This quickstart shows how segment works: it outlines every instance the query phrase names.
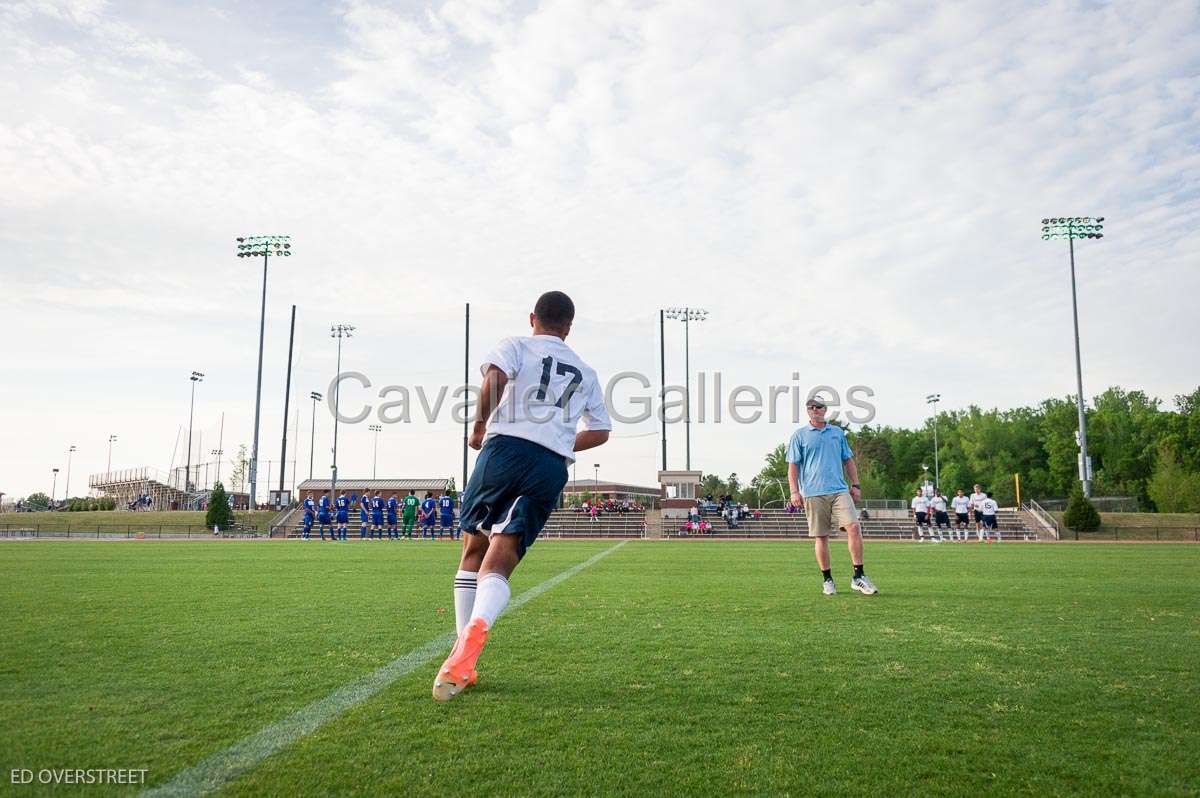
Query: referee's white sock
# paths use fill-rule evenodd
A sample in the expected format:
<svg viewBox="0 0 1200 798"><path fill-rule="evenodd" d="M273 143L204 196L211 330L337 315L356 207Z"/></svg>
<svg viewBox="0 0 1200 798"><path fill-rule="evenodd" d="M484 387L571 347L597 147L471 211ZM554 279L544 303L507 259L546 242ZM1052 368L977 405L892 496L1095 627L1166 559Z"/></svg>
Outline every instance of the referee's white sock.
<svg viewBox="0 0 1200 798"><path fill-rule="evenodd" d="M472 614L477 590L477 572L458 570L455 576L454 583L454 600L456 624L456 630L460 633L467 624Z"/></svg>
<svg viewBox="0 0 1200 798"><path fill-rule="evenodd" d="M481 618L485 621L489 629L493 626L497 617L503 610L509 601L511 593L508 581L505 577L497 573L490 573L479 580L473 609L470 620Z"/></svg>

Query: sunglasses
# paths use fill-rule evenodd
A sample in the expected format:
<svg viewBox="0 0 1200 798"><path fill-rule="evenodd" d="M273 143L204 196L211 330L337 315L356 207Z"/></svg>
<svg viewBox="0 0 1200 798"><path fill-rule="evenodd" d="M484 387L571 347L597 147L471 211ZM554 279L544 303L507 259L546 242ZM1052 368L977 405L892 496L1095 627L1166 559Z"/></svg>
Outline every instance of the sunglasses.
<svg viewBox="0 0 1200 798"><path fill-rule="evenodd" d="M826 408L825 406L808 404L810 405L805 406L810 410L825 410Z"/></svg>

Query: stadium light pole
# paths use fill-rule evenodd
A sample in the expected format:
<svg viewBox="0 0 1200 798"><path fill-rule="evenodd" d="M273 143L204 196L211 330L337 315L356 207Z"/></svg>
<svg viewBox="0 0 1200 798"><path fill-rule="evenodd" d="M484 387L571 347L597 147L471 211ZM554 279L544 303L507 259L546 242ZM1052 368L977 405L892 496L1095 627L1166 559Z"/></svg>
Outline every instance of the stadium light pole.
<svg viewBox="0 0 1200 798"><path fill-rule="evenodd" d="M1055 217L1042 219L1042 240L1068 240L1069 251L1077 388L1078 442L1080 449L1078 457L1078 470L1084 496L1091 498L1091 465L1087 448L1085 407L1082 384L1080 344L1073 242L1076 239L1102 239L1104 217Z"/></svg>
<svg viewBox="0 0 1200 798"><path fill-rule="evenodd" d="M290 404L290 396L292 369L296 305L292 304L291 314L287 368L285 387L285 397L283 417L283 429L281 447L281 467L278 492L281 497L285 487L288 426L288 420Z"/></svg>
<svg viewBox="0 0 1200 798"><path fill-rule="evenodd" d="M191 386L191 396L189 412L187 464L186 466L184 490L186 494L191 492L191 468L192 438L194 411L194 399L196 384L203 381L204 374L197 371L192 371L190 376Z"/></svg>
<svg viewBox="0 0 1200 798"><path fill-rule="evenodd" d="M686 455L685 466L686 470L691 471L690 458L690 349L689 326L691 321L704 321L710 312L704 309L684 307L672 307L665 310L666 318L682 320L684 324L685 334L685 421Z"/></svg>
<svg viewBox="0 0 1200 798"><path fill-rule="evenodd" d="M51 499L51 509L53 509L53 503L55 499L56 490L56 486L57 476L60 470L59 468L52 468L53 477Z"/></svg>
<svg viewBox="0 0 1200 798"><path fill-rule="evenodd" d="M290 236L283 235L240 237L236 239L238 247L237 257L244 258L263 257L263 283L261 304L255 413L251 458L249 466L250 488L250 510L255 509L256 503L257 473L261 408L261 397L263 352L265 332L265 311L268 264L270 257L290 257Z"/></svg>
<svg viewBox="0 0 1200 798"><path fill-rule="evenodd" d="M377 424L369 425L369 430L375 433L374 438L374 445L373 464L372 479L377 479L377 464L378 442L379 437L378 433L382 430L382 426Z"/></svg>
<svg viewBox="0 0 1200 798"><path fill-rule="evenodd" d="M331 488L330 495L336 498L337 466L338 422L340 385L340 369L342 342L343 338L352 338L356 327L346 324L331 325L331 337L337 339L337 362L334 385L334 414L335 418L332 456L333 454Z"/></svg>
<svg viewBox="0 0 1200 798"><path fill-rule="evenodd" d="M110 434L108 441L108 456L107 460L106 473L111 473L111 464L112 444L118 439L116 434Z"/></svg>
<svg viewBox="0 0 1200 798"><path fill-rule="evenodd" d="M593 467L594 467L594 487L594 492L598 497L599 493L598 488L599 484L598 479L598 470L601 464L595 463Z"/></svg>
<svg viewBox="0 0 1200 798"><path fill-rule="evenodd" d="M662 470L667 471L667 444L665 410L665 310L660 309L659 313L660 331L660 398L661 446Z"/></svg>
<svg viewBox="0 0 1200 798"><path fill-rule="evenodd" d="M937 423L938 415L937 406L941 398L940 394L931 394L926 397L927 404L932 404L934 409L933 421L934 443L935 467L935 488L940 489L940 471L938 447L938 436Z"/></svg>
<svg viewBox="0 0 1200 798"><path fill-rule="evenodd" d="M69 499L69 487L71 468L71 463L72 455L78 448L74 445L70 445L68 451L68 458L64 499Z"/></svg>
<svg viewBox="0 0 1200 798"><path fill-rule="evenodd" d="M217 457L216 466L216 472L214 480L216 482L220 482L220 473L221 459L225 451L221 448L212 449L210 453Z"/></svg>
<svg viewBox="0 0 1200 798"><path fill-rule="evenodd" d="M310 438L310 481L313 477L314 450L315 444L315 415L317 403L324 397L318 392L310 392L310 397L313 401L312 410L312 428Z"/></svg>

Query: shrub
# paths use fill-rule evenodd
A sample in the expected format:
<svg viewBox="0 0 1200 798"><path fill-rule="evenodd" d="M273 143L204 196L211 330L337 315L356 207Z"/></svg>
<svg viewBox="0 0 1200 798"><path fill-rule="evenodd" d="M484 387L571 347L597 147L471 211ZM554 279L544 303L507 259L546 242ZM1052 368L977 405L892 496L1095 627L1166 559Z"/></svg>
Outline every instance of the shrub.
<svg viewBox="0 0 1200 798"><path fill-rule="evenodd" d="M1063 520L1065 525L1073 531L1079 531L1088 532L1097 530L1101 523L1100 515L1092 503L1084 496L1080 486L1076 485L1069 498Z"/></svg>
<svg viewBox="0 0 1200 798"><path fill-rule="evenodd" d="M205 518L205 525L210 528L215 526L221 530L229 529L233 524L233 512L229 505L229 500L222 483L218 481L210 493L208 507Z"/></svg>

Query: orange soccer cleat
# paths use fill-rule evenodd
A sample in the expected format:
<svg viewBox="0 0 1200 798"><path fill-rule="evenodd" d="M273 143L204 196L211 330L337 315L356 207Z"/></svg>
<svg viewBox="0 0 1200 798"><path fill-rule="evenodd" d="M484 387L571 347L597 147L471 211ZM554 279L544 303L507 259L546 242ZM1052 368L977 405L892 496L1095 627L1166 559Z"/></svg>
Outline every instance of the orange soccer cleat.
<svg viewBox="0 0 1200 798"><path fill-rule="evenodd" d="M476 683L477 679L475 665L487 639L488 629L486 622L481 618L475 618L467 625L459 636L450 654L439 670L434 683L432 693L434 700L447 701L454 697L467 687Z"/></svg>

